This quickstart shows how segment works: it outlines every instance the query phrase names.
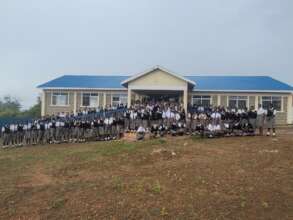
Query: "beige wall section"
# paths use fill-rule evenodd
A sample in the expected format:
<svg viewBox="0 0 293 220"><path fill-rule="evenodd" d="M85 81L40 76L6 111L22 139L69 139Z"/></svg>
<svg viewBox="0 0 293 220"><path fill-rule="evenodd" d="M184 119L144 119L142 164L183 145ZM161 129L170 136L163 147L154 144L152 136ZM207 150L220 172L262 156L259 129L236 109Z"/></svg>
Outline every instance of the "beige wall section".
<svg viewBox="0 0 293 220"><path fill-rule="evenodd" d="M283 96L282 111L283 112L278 112L277 115L276 120L278 125L279 124L287 124L287 117L288 117L287 113L288 109L287 108L288 98L287 96Z"/></svg>
<svg viewBox="0 0 293 220"><path fill-rule="evenodd" d="M42 91L41 96L41 116L45 116L46 114L46 96L45 91Z"/></svg>
<svg viewBox="0 0 293 220"><path fill-rule="evenodd" d="M287 99L287 108L286 106L287 110L287 124L293 124L293 95L289 95Z"/></svg>
<svg viewBox="0 0 293 220"><path fill-rule="evenodd" d="M252 106L255 108L257 108L256 103L255 101L257 97L255 96L251 96L253 95L249 96L249 100L248 109Z"/></svg>
<svg viewBox="0 0 293 220"><path fill-rule="evenodd" d="M282 108L283 112L287 112L289 110L287 109L288 97L287 96L283 96L283 104Z"/></svg>
<svg viewBox="0 0 293 220"><path fill-rule="evenodd" d="M110 106L111 104L111 93L107 93L106 96L106 106Z"/></svg>
<svg viewBox="0 0 293 220"><path fill-rule="evenodd" d="M170 90L183 91L183 102L185 110L187 110L187 106L190 99L187 97L189 97L188 90L188 82L173 75L164 71L156 69L156 70L150 72L140 77L133 80L128 83L128 89L131 89L133 94L135 95L135 90L159 90L157 91L164 90ZM135 96L134 100L137 100L141 98L141 96Z"/></svg>
<svg viewBox="0 0 293 220"><path fill-rule="evenodd" d="M81 91L79 90L44 90L42 94L42 101L45 100L42 104L42 115L49 115L56 114L60 112L67 112L69 113L74 111L74 103L76 103L76 109L79 110L81 109L81 96L82 92L89 92L88 90ZM263 93L259 93L255 94L249 93L244 94L238 93L223 93L219 94L214 92L213 93L203 92L189 92L187 101L191 103L191 99L192 95L211 95L212 101L211 101L213 106L216 106L218 101L218 95L221 97L220 102L221 106L227 107L227 97L230 95L245 95L249 96L249 106L256 102L261 103L261 97L270 95L283 96L282 103L282 112L278 112L276 119L277 124L281 124L292 123L293 113L292 95L284 94L276 94L271 93L269 94ZM51 106L51 94L54 92L69 92L69 106ZM112 101L111 99L112 95L110 94L127 94L127 90L114 91L91 90L90 92L95 92L99 93L99 105L104 106L105 100L107 105L110 105ZM76 102L74 102L75 94L76 92ZM104 92L106 95L106 100L104 98Z"/></svg>
<svg viewBox="0 0 293 220"><path fill-rule="evenodd" d="M82 93L98 93L99 95L99 106L102 107L104 106L104 94L105 92L107 98L106 103L106 104L110 105L112 101L111 98L111 94L127 94L127 90L117 90L113 91L107 90L108 91L96 90L46 90L45 92L44 90L44 95L45 101L44 108L42 108L44 115L50 115L57 114L60 112L64 112L69 113L74 112L74 110L78 111L83 109L82 102ZM64 92L69 93L69 105L67 106L52 106L51 103L51 94L54 92ZM76 101L75 99L76 96ZM76 106L75 108L73 107Z"/></svg>
<svg viewBox="0 0 293 220"><path fill-rule="evenodd" d="M57 114L61 112L70 113L74 110L74 91L72 90L46 90L44 91L45 95L45 107L44 114L46 115L50 115ZM55 106L51 105L51 100L53 91L54 92L61 92L68 93L69 95L69 105L67 106Z"/></svg>
<svg viewBox="0 0 293 220"><path fill-rule="evenodd" d="M103 107L104 103L104 96L103 92L100 92L99 95L99 106L102 107Z"/></svg>
<svg viewBox="0 0 293 220"><path fill-rule="evenodd" d="M211 102L212 106L218 106L218 95L212 95L211 98L212 99Z"/></svg>
<svg viewBox="0 0 293 220"><path fill-rule="evenodd" d="M220 95L221 97L221 106L226 107L227 107L228 100L228 96L226 95Z"/></svg>
<svg viewBox="0 0 293 220"><path fill-rule="evenodd" d="M214 96L216 95L220 96L220 105L226 107L227 107L228 103L228 97L231 96L248 96L248 107L253 106L257 109L257 103L261 104L262 102L262 96L281 96L282 98L282 111L278 112L277 111L276 122L278 124L282 124L293 123L293 104L292 95L276 93L226 93L206 92L198 92L194 91L193 90L192 95L210 95L212 98L212 105L217 107ZM290 117L291 114L291 119Z"/></svg>
<svg viewBox="0 0 293 220"><path fill-rule="evenodd" d="M188 106L188 91L187 86L183 93L183 106L186 112L187 112Z"/></svg>
<svg viewBox="0 0 293 220"><path fill-rule="evenodd" d="M142 88L146 86L150 88L155 88L163 90L164 89L173 87L176 88L187 87L187 82L161 70L155 70L134 80L134 81L129 82L128 87Z"/></svg>

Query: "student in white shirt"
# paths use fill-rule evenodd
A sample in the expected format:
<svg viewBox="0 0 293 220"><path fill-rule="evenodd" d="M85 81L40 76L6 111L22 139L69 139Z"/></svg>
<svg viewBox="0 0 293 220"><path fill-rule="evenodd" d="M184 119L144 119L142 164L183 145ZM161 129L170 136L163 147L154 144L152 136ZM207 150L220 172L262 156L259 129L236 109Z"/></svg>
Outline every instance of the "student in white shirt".
<svg viewBox="0 0 293 220"><path fill-rule="evenodd" d="M261 104L259 104L257 112L257 126L259 129L259 133L262 137L263 135L264 122L265 120L266 110L263 108Z"/></svg>
<svg viewBox="0 0 293 220"><path fill-rule="evenodd" d="M144 140L145 135L146 131L144 127L143 126L139 126L137 130L136 137L137 140Z"/></svg>

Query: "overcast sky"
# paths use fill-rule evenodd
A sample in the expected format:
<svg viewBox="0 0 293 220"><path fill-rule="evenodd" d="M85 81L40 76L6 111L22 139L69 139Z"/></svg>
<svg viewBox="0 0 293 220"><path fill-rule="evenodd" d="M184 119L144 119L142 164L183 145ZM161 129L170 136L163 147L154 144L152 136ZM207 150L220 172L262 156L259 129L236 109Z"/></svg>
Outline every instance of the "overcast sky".
<svg viewBox="0 0 293 220"><path fill-rule="evenodd" d="M0 96L8 94L18 97L21 101L25 108L35 103L39 90L34 87L40 84L64 74L135 74L156 65L160 65L179 74L240 75L269 75L293 85L293 0L133 0L4 0L0 0Z"/></svg>

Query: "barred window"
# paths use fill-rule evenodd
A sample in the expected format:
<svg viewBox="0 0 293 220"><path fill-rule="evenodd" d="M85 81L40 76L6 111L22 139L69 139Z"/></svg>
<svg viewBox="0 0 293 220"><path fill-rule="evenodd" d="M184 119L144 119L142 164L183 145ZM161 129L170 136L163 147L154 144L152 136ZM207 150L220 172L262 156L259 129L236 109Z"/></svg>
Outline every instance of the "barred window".
<svg viewBox="0 0 293 220"><path fill-rule="evenodd" d="M82 93L82 106L87 107L98 107L99 105L99 97L98 93Z"/></svg>
<svg viewBox="0 0 293 220"><path fill-rule="evenodd" d="M127 105L128 99L127 94L113 94L112 97L112 106L116 106L115 107L121 104L126 105Z"/></svg>
<svg viewBox="0 0 293 220"><path fill-rule="evenodd" d="M248 98L247 96L229 96L229 102L228 104L229 108L236 108L243 109L247 108Z"/></svg>
<svg viewBox="0 0 293 220"><path fill-rule="evenodd" d="M56 106L65 106L69 105L69 95L68 93L60 92L56 92L52 93L51 101L51 105Z"/></svg>
<svg viewBox="0 0 293 220"><path fill-rule="evenodd" d="M193 95L192 98L192 104L195 105L200 106L209 107L211 103L211 96L205 96Z"/></svg>
<svg viewBox="0 0 293 220"><path fill-rule="evenodd" d="M270 108L271 104L277 111L281 111L282 109L282 97L280 96L262 96L262 105L264 109L266 109Z"/></svg>

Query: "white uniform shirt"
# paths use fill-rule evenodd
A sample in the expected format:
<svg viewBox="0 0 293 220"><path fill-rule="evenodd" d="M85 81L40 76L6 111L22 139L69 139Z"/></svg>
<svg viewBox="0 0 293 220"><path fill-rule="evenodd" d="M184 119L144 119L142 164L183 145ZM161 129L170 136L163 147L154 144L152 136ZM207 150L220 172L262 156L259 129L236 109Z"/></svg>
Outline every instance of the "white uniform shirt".
<svg viewBox="0 0 293 220"><path fill-rule="evenodd" d="M139 133L145 133L145 128L141 126L140 126L137 131Z"/></svg>
<svg viewBox="0 0 293 220"><path fill-rule="evenodd" d="M12 132L16 131L17 127L16 125L12 124L10 125L10 129Z"/></svg>
<svg viewBox="0 0 293 220"><path fill-rule="evenodd" d="M265 115L266 114L266 110L261 107L261 109L260 107L257 111L257 115Z"/></svg>
<svg viewBox="0 0 293 220"><path fill-rule="evenodd" d="M221 118L221 114L218 112L214 112L213 114L212 112L211 118L216 119L220 119Z"/></svg>
<svg viewBox="0 0 293 220"><path fill-rule="evenodd" d="M180 114L178 113L176 113L175 117L177 121L180 120Z"/></svg>

